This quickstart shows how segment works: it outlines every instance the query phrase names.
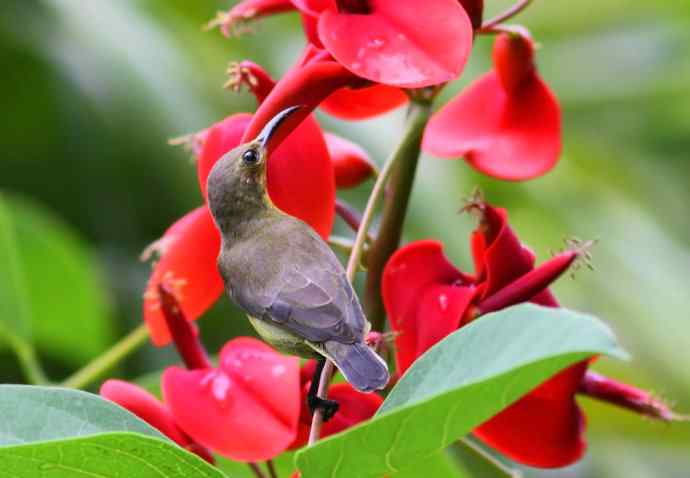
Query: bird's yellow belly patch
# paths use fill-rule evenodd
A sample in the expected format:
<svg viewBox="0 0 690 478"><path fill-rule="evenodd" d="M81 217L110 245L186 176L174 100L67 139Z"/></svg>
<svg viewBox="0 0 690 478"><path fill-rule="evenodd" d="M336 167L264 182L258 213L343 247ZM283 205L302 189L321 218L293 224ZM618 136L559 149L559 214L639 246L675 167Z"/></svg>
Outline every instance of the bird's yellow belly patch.
<svg viewBox="0 0 690 478"><path fill-rule="evenodd" d="M248 315L250 322L260 336L268 343L281 352L286 354L299 356L307 358L319 357L317 351L302 338L284 329L263 320L258 319Z"/></svg>

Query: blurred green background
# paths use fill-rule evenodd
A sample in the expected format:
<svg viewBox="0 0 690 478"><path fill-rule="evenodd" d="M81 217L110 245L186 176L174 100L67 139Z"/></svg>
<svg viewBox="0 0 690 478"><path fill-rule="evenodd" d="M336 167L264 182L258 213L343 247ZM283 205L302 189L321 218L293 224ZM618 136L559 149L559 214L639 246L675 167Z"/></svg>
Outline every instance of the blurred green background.
<svg viewBox="0 0 690 478"><path fill-rule="evenodd" d="M58 380L76 369L141 322L141 295L150 267L137 261L140 251L180 216L201 203L195 171L187 151L166 145L168 138L202 129L232 112L253 110L253 97L222 90L227 62L251 58L277 77L296 59L304 42L296 14L270 18L255 24L255 34L227 40L217 32L202 33L200 27L229 3L212 1L126 0L3 0L0 12L0 39L2 116L0 134L0 190L18 243L19 263L0 265L19 273L27 299L21 334L34 342L51 378ZM514 228L542 259L563 245L563 237L597 238L593 272L584 269L558 283L554 289L563 305L593 313L610 323L634 358L630 363L597 362L596 369L652 390L690 413L690 139L690 3L674 0L654 2L537 0L517 21L528 26L541 46L538 54L539 70L558 95L563 108L565 152L554 172L529 183L507 183L481 177L461 162L422 158L407 223L406 240L435 236L446 243L449 256L469 269L467 235L475 225L470 217L455 215L462 199L478 184L491 202L508 208ZM608 406L581 399L589 418L590 451L585 459L574 467L554 472L525 471L527 476L594 477L687 477L690 469L690 426L657 424ZM349 124L321 115L323 127L360 142L380 164L400 134L404 111L369 121ZM242 317L223 299L200 323L208 347L214 351L231 336L252 333ZM114 373L131 379L175 361L173 352L145 346ZM440 104L489 67L491 39L480 38L463 77L444 91ZM22 382L18 363L6 345L0 345L0 382ZM361 207L372 183L342 195ZM487 1L487 18L511 2ZM13 284L4 283L1 300Z"/></svg>

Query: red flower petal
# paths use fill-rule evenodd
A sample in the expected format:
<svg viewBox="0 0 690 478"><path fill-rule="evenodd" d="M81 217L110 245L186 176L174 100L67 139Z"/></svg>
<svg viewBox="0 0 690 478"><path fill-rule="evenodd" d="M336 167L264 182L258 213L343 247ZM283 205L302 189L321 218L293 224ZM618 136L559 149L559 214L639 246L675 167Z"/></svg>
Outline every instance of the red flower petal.
<svg viewBox="0 0 690 478"><path fill-rule="evenodd" d="M204 198L207 199L207 183L208 177L215 163L226 153L239 145L242 136L253 116L248 113L238 113L227 117L223 120L213 125L206 130L206 135L197 158L197 173L199 181L200 189Z"/></svg>
<svg viewBox="0 0 690 478"><path fill-rule="evenodd" d="M459 0L471 20L472 25L474 29L478 29L482 24L484 4L484 0Z"/></svg>
<svg viewBox="0 0 690 478"><path fill-rule="evenodd" d="M500 179L523 180L539 176L550 170L558 160L561 148L560 106L548 87L536 74L514 94L508 96L495 72L490 72L475 82L433 116L426 129L423 144L423 150L440 157L449 158L463 157L476 169L483 173Z"/></svg>
<svg viewBox="0 0 690 478"><path fill-rule="evenodd" d="M298 358L282 356L260 341L250 338L239 338L228 342L221 352L220 369L212 369L188 371L175 367L167 368L162 377L163 394L179 426L195 440L222 455L237 461L258 461L271 459L286 449L296 437L300 406L299 367Z"/></svg>
<svg viewBox="0 0 690 478"><path fill-rule="evenodd" d="M371 13L365 14L343 13L331 10L324 11L319 18L318 30L321 41L335 59L355 74L375 82L401 87L416 88L438 84L452 80L460 74L471 50L473 33L469 18L457 0L426 0L421 13L419 1L411 0L370 0L369 5Z"/></svg>
<svg viewBox="0 0 690 478"><path fill-rule="evenodd" d="M321 103L321 108L331 115L341 119L350 120L359 120L371 118L397 108L407 102L409 98L400 88L393 87L386 85L376 85L358 89L344 88L337 90Z"/></svg>
<svg viewBox="0 0 690 478"><path fill-rule="evenodd" d="M334 169L336 185L337 188L348 188L356 186L370 177L374 173L375 168L367 153L358 145L348 140L331 133L325 133L324 135Z"/></svg>
<svg viewBox="0 0 690 478"><path fill-rule="evenodd" d="M488 297L533 269L534 255L524 247L508 223L507 211L501 208L495 208L488 204L481 201L477 201L467 206L465 210L476 211L480 216L480 224L471 236L472 251L475 263L478 281L484 281L481 299Z"/></svg>
<svg viewBox="0 0 690 478"><path fill-rule="evenodd" d="M173 292L185 316L190 320L195 320L215 302L223 290L223 282L217 270L216 262L220 248L220 236L207 207L203 206L189 213L175 223L154 246L160 257L149 280L144 297L144 319L148 325L152 340L159 347L170 342L170 336L161 307L158 287L162 282Z"/></svg>
<svg viewBox="0 0 690 478"><path fill-rule="evenodd" d="M540 386L531 393L506 409L475 430L477 436L486 443L517 462L531 466L546 468L566 466L575 462L583 455L586 449L586 442L584 437L585 425L585 417L575 401L574 394L585 373L587 365L586 361L568 368Z"/></svg>
<svg viewBox="0 0 690 478"><path fill-rule="evenodd" d="M103 383L99 392L101 396L116 403L134 414L158 430L163 434L183 447L189 444L190 440L178 428L170 411L153 395L144 389L134 384L119 380L111 379Z"/></svg>
<svg viewBox="0 0 690 478"><path fill-rule="evenodd" d="M536 74L536 67L534 61L534 43L526 30L521 32L499 34L495 41L492 55L496 73L504 88L509 94L513 94L519 91L523 84L531 80Z"/></svg>
<svg viewBox="0 0 690 478"><path fill-rule="evenodd" d="M327 238L331 231L335 215L335 180L326 144L319 126L313 118L309 117L281 144L271 156L268 164L267 179L268 192L274 204L283 211L301 219L312 226L322 237ZM242 135L252 120L252 115L245 113L239 113L231 116L209 128L207 136L199 156L197 168L202 193L206 196L206 182L212 168L220 157L240 144Z"/></svg>
<svg viewBox="0 0 690 478"><path fill-rule="evenodd" d="M430 240L414 242L396 251L384 268L382 282L382 294L392 329L399 334L396 337L396 354L399 372L404 372L416 358L439 340L458 328L465 311L475 294L475 288L468 285L468 277L453 266L444 255L441 243Z"/></svg>

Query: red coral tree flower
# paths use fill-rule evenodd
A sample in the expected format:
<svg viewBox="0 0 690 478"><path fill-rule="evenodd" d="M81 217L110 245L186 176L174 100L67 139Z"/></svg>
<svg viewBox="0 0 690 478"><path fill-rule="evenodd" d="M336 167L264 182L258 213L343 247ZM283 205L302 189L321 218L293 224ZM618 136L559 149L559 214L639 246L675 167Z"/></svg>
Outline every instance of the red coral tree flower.
<svg viewBox="0 0 690 478"><path fill-rule="evenodd" d="M426 129L423 142L423 149L430 154L445 158L464 157L469 164L482 173L501 179L512 180L527 180L544 174L557 164L561 150L561 117L559 105L554 95L538 74L534 61L534 44L527 31L518 30L514 32L499 34L495 41L493 53L494 69L474 82L433 116Z"/></svg>
<svg viewBox="0 0 690 478"><path fill-rule="evenodd" d="M519 240L508 224L505 211L476 200L468 207L481 215L480 227L472 234L472 248L476 263L476 275L468 275L459 270L444 256L442 243L430 240L414 242L398 250L391 258L384 271L382 293L393 330L397 332L396 341L399 372L403 373L417 357L445 336L474 319L482 311L496 310L524 301L532 301L543 305L558 306L547 286L569 268L582 251L575 249L560 254L538 268L534 269L534 255ZM541 467L556 467L575 462L585 451L583 416L573 397L587 369L587 362L582 362L563 371L475 430L476 435L490 445L518 462Z"/></svg>
<svg viewBox="0 0 690 478"><path fill-rule="evenodd" d="M472 44L472 26L469 17L457 0L426 0L422 6L415 0L293 0L292 4L302 15L305 32L310 42L316 46L325 48L338 62L358 76L375 82L398 87L417 88L444 83L457 77L461 72L468 58ZM238 18L246 19L248 10L254 17L287 10L285 2L259 2L255 0L245 0L233 8L221 21L225 26L224 32L230 31L228 25Z"/></svg>

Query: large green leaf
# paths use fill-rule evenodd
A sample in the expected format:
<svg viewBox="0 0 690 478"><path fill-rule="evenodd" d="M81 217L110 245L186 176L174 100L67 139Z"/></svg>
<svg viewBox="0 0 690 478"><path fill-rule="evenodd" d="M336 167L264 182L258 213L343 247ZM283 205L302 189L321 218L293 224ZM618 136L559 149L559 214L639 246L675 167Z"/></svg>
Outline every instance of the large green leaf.
<svg viewBox="0 0 690 478"><path fill-rule="evenodd" d="M63 478L82 478L86 477L105 478L221 478L225 475L195 455L184 450L171 442L134 433L107 433L85 437L0 448L0 475L16 478L35 478L40 477Z"/></svg>
<svg viewBox="0 0 690 478"><path fill-rule="evenodd" d="M597 354L606 354L622 358L627 355L618 346L609 328L592 317L563 309L556 309L524 304L488 315L452 334L436 345L416 361L389 395L374 419L340 434L324 440L298 453L296 459L303 478L332 477L360 477L377 476L401 470L439 451L512 403L557 372L576 362Z"/></svg>
<svg viewBox="0 0 690 478"><path fill-rule="evenodd" d="M119 432L126 431L135 432L158 438L164 438L159 432L134 415L112 402L90 393L65 388L19 385L0 385L0 446L15 445L42 441L76 437L107 432Z"/></svg>
<svg viewBox="0 0 690 478"><path fill-rule="evenodd" d="M0 206L0 250L0 255L10 254L10 268L0 267L0 277L2 313L1 321L11 326L11 332L27 340L30 335L37 348L71 364L78 365L94 357L113 340L113 332L108 315L108 303L101 278L87 247L70 228L52 215L49 211L35 203L14 196L4 196L4 205ZM6 300L14 304L12 308L4 308ZM11 287L3 287L8 281Z"/></svg>

